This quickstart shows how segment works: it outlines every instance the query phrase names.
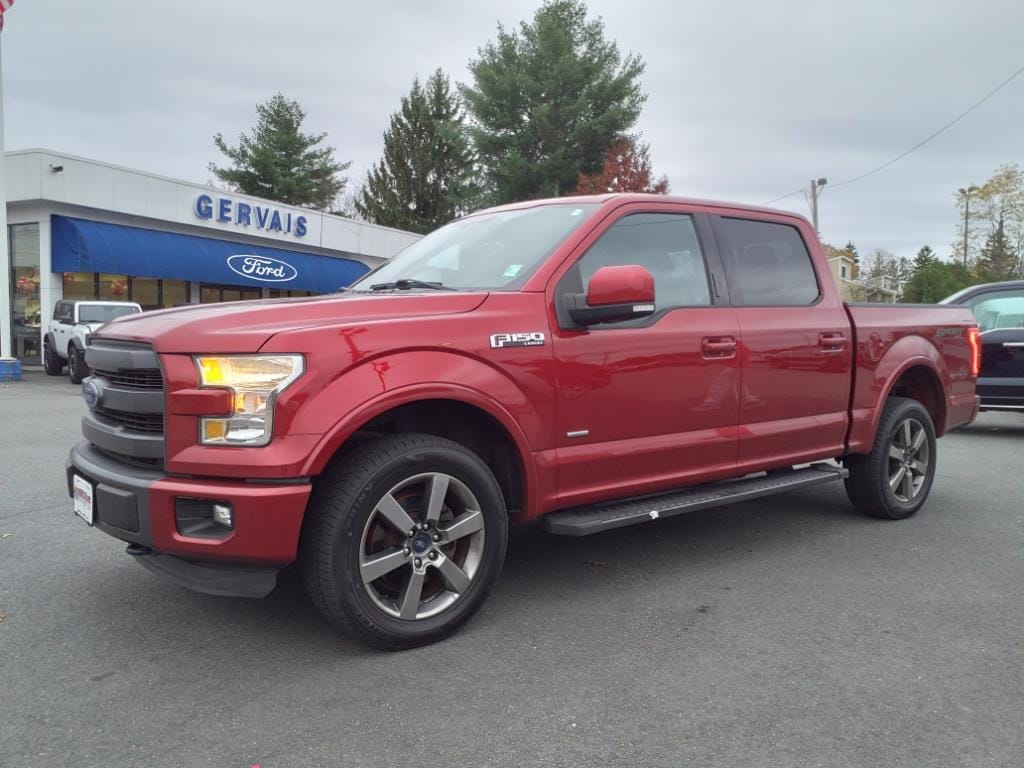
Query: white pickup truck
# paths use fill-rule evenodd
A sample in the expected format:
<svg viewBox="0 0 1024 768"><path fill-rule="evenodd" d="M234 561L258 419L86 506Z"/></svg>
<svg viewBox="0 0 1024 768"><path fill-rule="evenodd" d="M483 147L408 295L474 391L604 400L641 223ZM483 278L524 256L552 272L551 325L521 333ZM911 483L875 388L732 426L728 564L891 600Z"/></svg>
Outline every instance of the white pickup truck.
<svg viewBox="0 0 1024 768"><path fill-rule="evenodd" d="M85 361L84 352L89 335L108 322L118 317L142 312L141 306L135 302L78 300L61 300L56 305L44 339L44 365L47 374L55 376L61 374L66 363L71 383L78 384L90 373Z"/></svg>

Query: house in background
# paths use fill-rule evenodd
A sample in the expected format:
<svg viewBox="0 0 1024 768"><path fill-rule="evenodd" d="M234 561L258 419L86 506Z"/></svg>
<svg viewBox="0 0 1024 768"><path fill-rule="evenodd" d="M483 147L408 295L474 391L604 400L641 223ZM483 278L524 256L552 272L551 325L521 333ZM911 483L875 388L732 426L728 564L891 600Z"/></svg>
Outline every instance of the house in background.
<svg viewBox="0 0 1024 768"><path fill-rule="evenodd" d="M823 244L824 249L831 269L840 292L841 298L845 301L866 301L864 286L857 280L858 274L858 265L851 251L837 249L827 244Z"/></svg>

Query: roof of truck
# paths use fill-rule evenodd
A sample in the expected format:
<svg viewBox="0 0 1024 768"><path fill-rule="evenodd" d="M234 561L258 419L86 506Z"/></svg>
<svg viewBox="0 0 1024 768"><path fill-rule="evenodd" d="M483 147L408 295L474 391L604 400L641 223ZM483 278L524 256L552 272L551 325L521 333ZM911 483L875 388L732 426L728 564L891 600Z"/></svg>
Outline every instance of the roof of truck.
<svg viewBox="0 0 1024 768"><path fill-rule="evenodd" d="M539 205L596 203L603 204L610 202L622 204L641 202L667 202L684 204L694 206L752 211L770 213L807 221L806 217L790 211L745 203L649 193L607 193L599 195L582 195L540 199L506 204L474 212L478 213L534 207Z"/></svg>

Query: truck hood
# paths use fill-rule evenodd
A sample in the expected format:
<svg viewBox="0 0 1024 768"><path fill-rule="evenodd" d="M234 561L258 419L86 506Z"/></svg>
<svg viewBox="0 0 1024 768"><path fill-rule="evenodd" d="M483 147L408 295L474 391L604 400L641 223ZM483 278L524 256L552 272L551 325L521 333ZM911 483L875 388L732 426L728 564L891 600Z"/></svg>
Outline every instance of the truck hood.
<svg viewBox="0 0 1024 768"><path fill-rule="evenodd" d="M446 292L424 293L339 294L307 298L264 300L188 306L122 317L107 324L93 337L150 343L161 353L254 353L275 334L305 328L463 313L475 310L487 296L486 292Z"/></svg>

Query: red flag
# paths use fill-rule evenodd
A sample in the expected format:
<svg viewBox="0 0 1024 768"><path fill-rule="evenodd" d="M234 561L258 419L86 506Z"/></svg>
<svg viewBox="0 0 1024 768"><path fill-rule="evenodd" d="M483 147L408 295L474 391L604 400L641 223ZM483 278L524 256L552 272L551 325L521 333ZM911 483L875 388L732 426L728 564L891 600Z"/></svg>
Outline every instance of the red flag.
<svg viewBox="0 0 1024 768"><path fill-rule="evenodd" d="M4 13L10 9L14 4L15 0L0 0L0 32L3 28L3 21Z"/></svg>

